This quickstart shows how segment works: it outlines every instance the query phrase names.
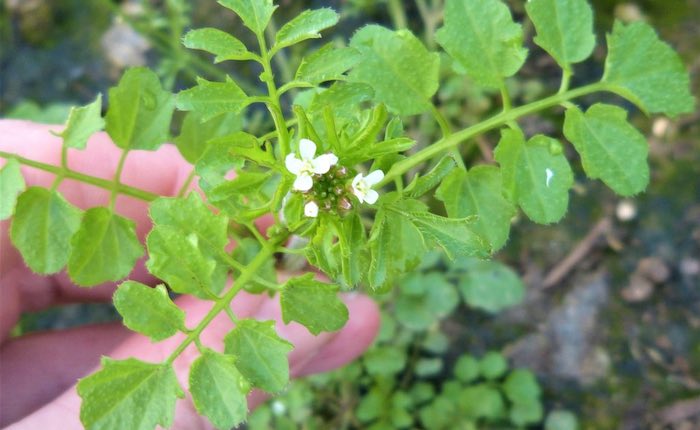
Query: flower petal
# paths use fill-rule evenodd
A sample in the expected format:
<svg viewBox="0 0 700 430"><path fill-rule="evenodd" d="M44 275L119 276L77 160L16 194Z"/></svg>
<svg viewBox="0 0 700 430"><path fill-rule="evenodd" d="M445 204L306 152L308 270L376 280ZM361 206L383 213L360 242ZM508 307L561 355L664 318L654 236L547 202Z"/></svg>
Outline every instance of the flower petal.
<svg viewBox="0 0 700 430"><path fill-rule="evenodd" d="M368 190L365 196L364 200L366 203L373 204L376 202L379 196L378 192L374 190Z"/></svg>
<svg viewBox="0 0 700 430"><path fill-rule="evenodd" d="M288 171L290 171L292 174L299 175L300 172L303 165L303 161L299 159L293 154L288 154L285 160L285 165Z"/></svg>
<svg viewBox="0 0 700 430"><path fill-rule="evenodd" d="M313 185L313 179L307 174L303 173L298 176L294 182L293 187L295 190L302 191L307 191L311 189Z"/></svg>
<svg viewBox="0 0 700 430"><path fill-rule="evenodd" d="M324 174L328 172L333 165L337 163L338 159L334 154L323 154L317 157L311 161L315 174Z"/></svg>
<svg viewBox="0 0 700 430"><path fill-rule="evenodd" d="M314 218L317 217L319 211L319 207L318 206L314 201L309 201L304 207L304 212L305 216Z"/></svg>
<svg viewBox="0 0 700 430"><path fill-rule="evenodd" d="M359 182L362 181L363 177L363 175L362 173L358 173L352 181L352 188L355 189Z"/></svg>
<svg viewBox="0 0 700 430"><path fill-rule="evenodd" d="M361 204L362 202L363 204L366 194L360 190L354 187L352 187L352 191L355 196L357 197Z"/></svg>
<svg viewBox="0 0 700 430"><path fill-rule="evenodd" d="M310 161L313 160L314 156L316 152L316 144L312 141L308 139L301 139L299 143L299 150L302 160Z"/></svg>
<svg viewBox="0 0 700 430"><path fill-rule="evenodd" d="M365 181L370 187L380 182L384 177L384 173L380 170L375 170L367 175L365 178Z"/></svg>

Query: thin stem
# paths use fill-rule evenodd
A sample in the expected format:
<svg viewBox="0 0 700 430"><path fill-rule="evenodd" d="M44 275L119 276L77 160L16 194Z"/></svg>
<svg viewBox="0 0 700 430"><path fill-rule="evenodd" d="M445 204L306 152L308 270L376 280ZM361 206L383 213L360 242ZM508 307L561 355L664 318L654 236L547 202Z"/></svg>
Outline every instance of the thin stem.
<svg viewBox="0 0 700 430"><path fill-rule="evenodd" d="M113 211L115 206L117 196L119 193L119 189L121 176L129 150L127 149L122 151L115 173L113 181L113 184L110 195L109 206L110 211Z"/></svg>
<svg viewBox="0 0 700 430"><path fill-rule="evenodd" d="M263 34L257 34L261 57L261 61L263 68L262 80L266 83L269 97L267 104L268 109L272 115L275 126L278 132L278 139L280 144L281 158L283 159L290 152L289 143L289 135L285 119L282 113L278 91L274 81L274 75L271 68L270 55L266 45L265 39Z"/></svg>
<svg viewBox="0 0 700 430"><path fill-rule="evenodd" d="M404 6L401 0L389 0L388 4L389 12L390 17L394 28L398 30L399 29L407 28L407 18L405 13Z"/></svg>
<svg viewBox="0 0 700 430"><path fill-rule="evenodd" d="M189 345L197 339L203 331L221 311L230 306L230 303L233 299L246 283L250 281L269 257L271 257L278 244L282 242L285 238L280 238L278 242L270 246L263 247L261 250L240 275L232 287L226 293L226 294L217 300L212 308L199 323L187 336L183 341L170 355L164 363L169 366Z"/></svg>
<svg viewBox="0 0 700 430"><path fill-rule="evenodd" d="M228 306L224 308L225 310L225 311L233 323L236 324L238 323L238 319L233 312L233 310Z"/></svg>
<svg viewBox="0 0 700 430"><path fill-rule="evenodd" d="M5 159L14 158L22 164L48 172L59 176L62 175L66 178L86 183L110 191L114 189L114 181L88 175L68 169L63 169L60 167L25 158L8 152L0 151L0 157ZM120 183L118 186L118 193L146 201L151 201L160 197L160 195L141 189L125 185Z"/></svg>
<svg viewBox="0 0 700 430"><path fill-rule="evenodd" d="M503 111L504 113L509 111L512 107L510 95L506 86L505 81L501 81L500 90L502 101L503 107Z"/></svg>
<svg viewBox="0 0 700 430"><path fill-rule="evenodd" d="M569 87L572 74L570 70L566 69L563 69L561 82L560 87L557 94L561 94L567 91Z"/></svg>
<svg viewBox="0 0 700 430"><path fill-rule="evenodd" d="M565 101L595 92L607 89L604 83L595 83L565 92L561 94L556 94L529 104L514 108L506 112L502 112L484 121L454 133L421 150L410 157L394 164L392 168L377 186L378 187L385 185L393 181L395 177L402 175L415 166L445 151L453 148L465 141L473 137L526 115L557 105Z"/></svg>
<svg viewBox="0 0 700 430"><path fill-rule="evenodd" d="M194 168L193 168L183 184L180 188L177 194L177 197L183 197L186 193L190 186L196 175L196 172Z"/></svg>
<svg viewBox="0 0 700 430"><path fill-rule="evenodd" d="M452 133L451 128L447 120L437 108L434 104L431 104L431 112L433 115L441 130L442 136L443 138L448 136Z"/></svg>

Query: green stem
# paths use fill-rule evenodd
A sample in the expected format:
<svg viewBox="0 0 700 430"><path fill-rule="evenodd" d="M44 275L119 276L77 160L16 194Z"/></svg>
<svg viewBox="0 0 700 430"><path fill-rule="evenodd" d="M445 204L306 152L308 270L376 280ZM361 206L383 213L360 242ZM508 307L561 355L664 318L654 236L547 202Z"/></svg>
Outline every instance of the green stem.
<svg viewBox="0 0 700 430"><path fill-rule="evenodd" d="M274 81L274 75L271 68L270 55L266 45L265 39L263 34L257 34L261 57L261 61L263 68L263 72L261 79L266 83L268 92L269 100L266 105L272 116L276 128L278 132L278 137L280 145L281 155L282 160L290 152L289 141L289 133L286 127L286 122L282 112L278 91Z"/></svg>
<svg viewBox="0 0 700 430"><path fill-rule="evenodd" d="M212 308L199 323L187 336L183 341L170 355L164 363L169 366L191 343L196 341L202 332L221 311L230 306L230 303L233 299L246 283L250 281L269 257L271 257L278 244L282 242L284 238L280 238L278 242L269 246L265 246L247 266L241 273L234 284L226 293L226 294L217 300Z"/></svg>
<svg viewBox="0 0 700 430"><path fill-rule="evenodd" d="M378 188L393 181L395 177L402 175L415 166L445 151L453 148L465 141L475 136L495 128L526 115L554 106L571 99L599 91L607 90L605 83L595 83L545 98L532 103L505 111L475 125L454 133L421 150L410 157L396 163L375 188Z"/></svg>
<svg viewBox="0 0 700 430"><path fill-rule="evenodd" d="M130 150L126 149L122 151L122 153L118 162L114 177L110 195L109 206L110 211L113 211L115 206L117 196L119 193L119 189L121 176L125 163L126 158Z"/></svg>
<svg viewBox="0 0 700 430"><path fill-rule="evenodd" d="M69 169L63 169L60 167L21 157L11 153L0 151L0 157L5 159L14 158L22 164L48 172L59 176L63 174L65 178L82 182L104 189L112 191L114 188L114 181L83 174ZM160 197L160 195L144 190L137 188L128 186L120 183L118 186L118 193L146 201L151 201Z"/></svg>
<svg viewBox="0 0 700 430"><path fill-rule="evenodd" d="M177 194L177 197L183 197L186 193L190 186L196 175L196 172L194 168L192 170L179 190Z"/></svg>
<svg viewBox="0 0 700 430"><path fill-rule="evenodd" d="M447 120L437 108L434 104L431 104L431 111L433 115L441 130L442 136L443 138L448 136L452 133L451 128Z"/></svg>
<svg viewBox="0 0 700 430"><path fill-rule="evenodd" d="M571 71L563 68L561 84L557 94L561 94L567 91L569 87L570 81L570 79L572 75Z"/></svg>
<svg viewBox="0 0 700 430"><path fill-rule="evenodd" d="M506 84L504 80L501 81L500 90L503 107L503 112L508 112L511 108L512 107L510 95L506 86Z"/></svg>
<svg viewBox="0 0 700 430"><path fill-rule="evenodd" d="M403 29L407 27L407 18L405 12L404 6L401 0L389 0L388 5L390 18L391 18L394 29Z"/></svg>

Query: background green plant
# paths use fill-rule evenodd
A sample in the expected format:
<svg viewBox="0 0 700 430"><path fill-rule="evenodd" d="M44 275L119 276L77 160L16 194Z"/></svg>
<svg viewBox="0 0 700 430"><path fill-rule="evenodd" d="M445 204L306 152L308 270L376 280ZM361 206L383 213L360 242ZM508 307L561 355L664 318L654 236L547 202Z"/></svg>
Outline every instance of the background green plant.
<svg viewBox="0 0 700 430"><path fill-rule="evenodd" d="M624 140L631 142L639 141L640 135L636 132L624 122L624 112L621 117L620 112L609 106L601 106L595 110L592 108L584 114L573 107L568 106L572 118L569 122L569 116L567 112L567 120L571 126L569 128L565 123L565 132L576 148L581 154L583 161L584 168L590 177L600 177L616 191L623 195L632 194L638 191L646 185L646 178L644 168L647 164L644 160L646 155L645 153L641 155L642 160L640 169L634 169L636 175L631 178L625 176L629 171L616 170L612 168L600 171L592 170L600 166L595 162L587 162L588 157L595 160L596 158L596 149L600 149L600 144L597 148L592 146L590 147L585 146L587 140L579 136L585 133L585 128L576 127L577 123L585 123L589 120L592 124L594 120L603 121L588 128L591 128L606 130L611 135L616 137L615 141L618 142ZM566 200L562 200L564 194L572 183L565 183L563 188L554 196L554 200L550 200L545 203L552 203L552 207L548 207L541 202L541 195L546 195L547 190L541 189L537 189L542 182L533 181L530 187L525 186L520 189L506 182L505 187L510 195L501 201L501 209L506 208L506 210L499 210L498 213L508 213L513 210L511 204L515 203L522 208L525 213L534 220L542 222L551 222L556 220L561 217L566 209ZM528 146L527 150L523 153L516 151L508 151L508 147L518 147L524 143L524 138L516 133L512 133L508 136L504 135L503 146L504 149L499 153L497 150L496 159L504 166L510 164L511 171L517 171L518 168L524 168L521 160L530 160L530 165L535 165L543 159L546 161L551 161L558 160L559 166L555 171L555 175L560 176L566 176L568 164L560 164L567 162L563 157L552 160L549 159L561 154L561 148L551 141L540 138L539 140L533 139ZM647 104L650 109L666 109L669 114L675 113L674 109L686 109L684 108L677 108L670 105L665 105L666 101L660 101L659 94L649 94L648 88L643 87L616 80L616 75L614 71L606 75L606 79L610 86L606 88L601 87L596 89L614 89L619 92L624 93L635 101L643 105ZM408 95L406 100L394 100L390 98L385 98L394 94L390 91L385 93L381 91L383 83L380 78L380 82L374 82L374 87L376 100L383 101L391 108L407 115L414 113L412 109L430 109L429 105L425 104L426 94L432 95L436 89L429 86L424 87L423 92L418 91L413 95ZM367 30L362 34L357 36L352 41L358 40L356 48L361 51L367 49L365 58L371 58L373 62L376 60L372 55L371 48L366 47L365 43L384 38L398 44L393 48L413 50L418 54L418 62L427 58L420 50L417 45L410 36L406 36L410 42L392 40L394 33L380 28L372 28ZM472 181L479 184L485 184L487 194L490 187L497 190L504 185L499 184L499 180L494 178L494 172L486 168L482 170L478 168L470 170L466 175L463 171L457 170L453 170L449 177L450 181L445 180L442 184L449 183L455 184L453 186L463 186L468 189ZM501 241L505 242L503 230L506 229L505 233L507 236L507 227L503 226L510 221L509 217L504 216L496 226L486 225L479 226L485 233L484 234L492 245L497 244ZM223 176L217 169L208 169L210 162L201 162L202 167L199 170L200 176L206 181L203 183L214 187L224 184L222 180ZM440 112L437 112L438 116L438 122L442 127L442 131L445 136L441 141L442 145L438 149L445 149L454 146L458 141L467 137L471 136L471 133L465 133L461 134L457 133L459 137L451 139L447 137L449 130L444 126L445 122L439 119ZM216 109L232 109L236 110L243 102L239 91L233 86L227 84L221 87L231 91L227 100L234 103L224 106L217 106ZM626 31L628 40L649 37L649 33L640 26L633 26L631 30L617 29L622 35ZM120 219L107 216L99 225L106 229L111 228L121 231L128 228ZM61 202L52 196L50 197L40 196L42 204L55 205L59 210L63 210L66 214L67 219L76 218L69 214L70 210L65 208ZM472 213L473 209L458 206L457 201L453 206L453 213L450 213L450 202L441 198L445 202L448 215L460 217L465 215L453 215L462 212ZM568 71L570 62L566 60L572 58L576 59L575 54L570 57L565 53L558 56L552 53L564 69L565 78L561 82L567 82L566 75ZM60 250L54 250L46 248L47 251L49 267L45 269L42 265L38 270L52 270L53 266L59 264L52 260ZM130 135L125 137L123 147L138 147L139 135ZM359 67L350 74L351 78L361 83L366 79L372 79L363 74L362 68ZM493 78L492 74L484 78L487 85L495 84L496 87L500 86L501 92L508 89L502 87L506 84L499 79ZM351 273L342 273L342 280L346 285L350 285L356 282ZM401 211L387 212L394 215L383 215L392 218L387 218L386 224L379 223L379 225L388 225L398 219L395 215L403 213ZM374 236L381 239L377 239L373 242L377 248L386 242L382 239L387 239L383 236L386 232L381 232ZM369 98L368 93L363 94L360 92L359 97L356 93L350 95L361 98L348 99L346 103L350 103ZM141 80L146 81L150 79L145 72L134 72L135 79L137 82ZM239 215L239 207L232 203L234 207L228 207L224 208L231 214ZM220 159L214 149L216 145L212 144L212 146L209 160ZM66 228L66 236L70 236L76 225L69 222ZM339 269L342 272L344 268L336 268L328 266L326 271L332 274L335 272L337 277ZM164 244L172 243L177 233L169 235L168 239L159 241ZM180 147L185 148L183 152L188 151L186 137L180 140ZM444 184L442 196L454 195ZM621 154L622 148L620 148L617 154L612 154L618 156L626 161L628 159L627 154ZM419 218L404 215L404 218L409 218L413 224L421 225L415 221ZM438 153L436 149L424 153L426 159L433 154ZM177 287L173 288L173 284L177 285L177 281L168 280L168 285L177 292ZM413 193L416 188L420 189L417 184L414 188L406 187L407 194ZM454 244L446 243L441 243L441 245L447 245L446 250L455 249ZM203 274L204 283L209 284L208 278L212 275L207 274ZM555 104L567 97L561 97L553 100L549 103ZM654 44L652 39L650 43L651 45L661 49L660 53L667 53L658 45ZM482 298L480 294L474 294L473 300L487 299ZM153 136L149 133L157 132L159 130L145 130L146 135ZM433 233L431 237L440 243L440 236L437 236ZM158 264L153 263L151 269L158 272ZM617 43L624 45L625 38L621 36ZM259 154L255 154L257 162L264 161ZM641 149L640 147L632 156L639 157ZM502 121L506 122L510 116L505 116L495 123ZM166 222L162 229L157 231L167 231L168 223ZM514 51L512 55L515 58L523 54ZM226 168L235 165L235 160L231 160ZM195 143L199 137L192 137L190 144ZM241 192L242 188L238 188L233 191L229 190L230 193ZM201 88L206 89L208 84L200 82ZM370 252L381 254L381 250L378 248ZM384 279L375 278L375 282L381 284ZM399 171L401 171L407 164L399 164ZM440 171L434 171L438 177L442 179ZM123 190L132 193L138 193L138 190ZM68 172L62 173L69 177L74 173ZM504 97L504 109L506 106L506 101L510 97ZM306 107L313 112L313 104ZM212 199L215 194L210 194L211 201L216 201L216 198ZM269 199L270 195L263 195L262 199ZM431 70L436 68L434 66L426 76L432 73L438 73ZM313 99L321 99L323 104L323 100L317 94ZM58 263L64 256L58 254ZM516 111L513 117L516 117L521 113ZM578 140L583 141L580 146L576 144ZM177 248L192 246L184 244ZM482 303L482 308L491 305ZM514 181L503 178L504 182ZM196 159L199 153L191 156ZM155 249L157 240L153 239ZM634 37L629 35L635 30ZM495 79L495 82L489 82L489 79ZM189 103L185 97L183 103ZM423 184L430 183L430 181L423 181ZM504 74L510 73L506 68ZM192 291L183 291L180 292L192 293ZM440 198L440 191L438 189L438 198ZM228 198L231 194L223 194ZM159 136L160 138L154 140L165 140ZM552 51L559 52L552 47ZM688 106L681 104L686 102L681 102L680 106ZM426 178L430 179L430 175L426 175ZM666 69L667 73L673 70ZM236 103L235 100L240 100L240 103ZM436 185L439 179L432 184ZM368 67L372 67L371 61ZM362 88L360 85L354 88ZM228 199L222 198L222 202ZM318 117L323 115L319 112ZM617 72L623 74L623 77L625 72ZM69 273L71 266L69 262ZM386 82L392 79L385 79ZM634 147L635 143L629 146ZM149 242L149 249L152 247ZM311 120L313 124L313 114ZM387 135L387 139L392 136ZM589 138L588 141L595 140ZM9 168L7 172L12 172ZM227 200L225 204L230 204ZM377 216L381 220L381 215ZM502 93L506 95L507 91ZM616 140L620 137L622 140ZM421 193L415 193L419 196ZM422 233L427 234L424 230ZM426 64L430 64L429 60ZM77 262L74 266L78 266ZM169 271L165 268L165 272Z"/></svg>

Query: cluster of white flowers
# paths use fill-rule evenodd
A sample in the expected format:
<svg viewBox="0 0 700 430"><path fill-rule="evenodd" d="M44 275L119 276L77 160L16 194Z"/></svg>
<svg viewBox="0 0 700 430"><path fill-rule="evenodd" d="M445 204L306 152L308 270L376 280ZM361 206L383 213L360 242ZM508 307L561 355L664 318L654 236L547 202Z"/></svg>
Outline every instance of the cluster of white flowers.
<svg viewBox="0 0 700 430"><path fill-rule="evenodd" d="M314 175L323 175L329 172L333 166L338 163L338 158L335 154L329 153L316 156L317 145L309 139L301 139L299 143L299 159L295 153L288 154L285 160L286 168L296 176L292 189L306 193L314 187ZM380 194L371 188L383 179L384 173L380 170L374 170L365 177L361 172L356 175L351 184L351 191L361 203L375 204ZM312 200L306 203L304 207L304 214L308 217L317 217L319 212L319 204Z"/></svg>

